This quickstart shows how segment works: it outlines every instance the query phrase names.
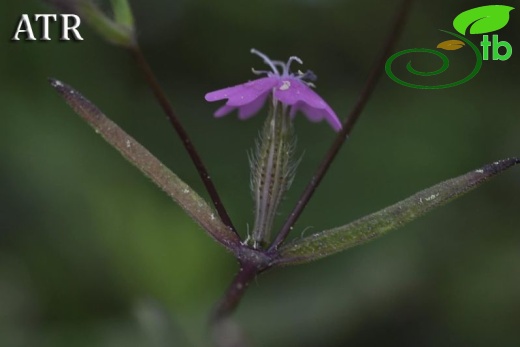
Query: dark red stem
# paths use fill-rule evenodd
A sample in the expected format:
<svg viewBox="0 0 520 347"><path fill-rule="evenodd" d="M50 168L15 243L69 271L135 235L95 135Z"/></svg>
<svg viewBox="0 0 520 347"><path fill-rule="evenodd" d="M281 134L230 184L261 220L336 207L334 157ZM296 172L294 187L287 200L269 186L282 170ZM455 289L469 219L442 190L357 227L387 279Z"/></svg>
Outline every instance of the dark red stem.
<svg viewBox="0 0 520 347"><path fill-rule="evenodd" d="M396 18L393 26L382 52L376 62L364 87L361 92L355 105L343 124L342 129L337 136L300 198L284 224L276 238L269 248L270 253L279 247L287 237L290 231L300 216L318 186L327 172L331 164L344 143L351 133L355 125L374 90L378 80L382 73L387 59L391 53L396 42L399 38L411 5L412 0L404 0Z"/></svg>
<svg viewBox="0 0 520 347"><path fill-rule="evenodd" d="M132 53L143 73L145 79L174 129L175 129L198 172L218 214L224 224L234 231L238 235L214 185L203 162L176 114L161 87L140 48L137 46L130 49Z"/></svg>
<svg viewBox="0 0 520 347"><path fill-rule="evenodd" d="M238 305L249 283L257 276L260 271L257 265L258 264L251 263L247 264L241 264L239 272L236 275L233 281L222 298L215 307L212 316L212 322L217 322L228 317L235 309Z"/></svg>

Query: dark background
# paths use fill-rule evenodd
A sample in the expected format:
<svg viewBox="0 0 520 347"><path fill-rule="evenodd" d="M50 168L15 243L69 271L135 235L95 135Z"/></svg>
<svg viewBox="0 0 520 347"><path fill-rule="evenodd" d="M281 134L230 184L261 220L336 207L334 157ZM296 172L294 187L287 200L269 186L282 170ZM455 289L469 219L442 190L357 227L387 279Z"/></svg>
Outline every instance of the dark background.
<svg viewBox="0 0 520 347"><path fill-rule="evenodd" d="M141 78L128 52L105 43L86 26L80 27L84 42L10 42L20 14L54 12L36 0L0 2L0 115L0 346L36 347L90 346L207 346L206 317L238 268L233 259L190 220L181 210L78 118L48 85L47 77L56 77L76 87L201 194L206 196L190 161ZM516 167L476 191L379 240L314 263L268 272L252 284L235 316L257 346L520 346L520 239L518 215L520 203L520 170ZM297 54L318 75L317 90L343 118L351 108L390 27L397 1L283 0L242 1L238 0L132 1L141 44L175 108L204 159L234 221L244 235L253 221L247 156L264 118L265 110L247 122L238 121L235 114L216 121L212 116L218 105L204 102L204 93L253 79L250 68L264 68L260 60L248 53L252 46L279 60ZM516 9L508 26L497 33L513 45L513 58L504 62L485 61L480 74L468 83L452 89L429 91L405 88L383 76L359 124L294 230L294 237L340 225L395 202L415 192L498 159L520 155L519 81L520 73L520 12ZM495 1L417 1L396 51L416 47L432 48L449 37L436 29L453 30L451 20L462 11ZM335 134L325 123L312 124L299 115L295 122L300 153L305 153L292 189L282 207L279 224L291 208ZM455 79L473 69L474 58L468 48L450 53L452 68L436 81ZM418 67L436 67L431 58L418 60ZM469 36L478 45L480 36Z"/></svg>

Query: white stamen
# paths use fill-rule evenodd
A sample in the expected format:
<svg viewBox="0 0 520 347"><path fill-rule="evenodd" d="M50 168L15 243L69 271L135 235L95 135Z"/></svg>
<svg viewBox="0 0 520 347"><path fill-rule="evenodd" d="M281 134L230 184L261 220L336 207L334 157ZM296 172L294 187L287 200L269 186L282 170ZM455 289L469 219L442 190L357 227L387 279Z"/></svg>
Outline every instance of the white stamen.
<svg viewBox="0 0 520 347"><path fill-rule="evenodd" d="M273 63L269 57L264 54L253 48L250 52L253 54L257 55L262 58L267 65L269 65L275 74L280 75L279 71L278 71Z"/></svg>
<svg viewBox="0 0 520 347"><path fill-rule="evenodd" d="M295 61L302 65L303 63L303 62L299 57L295 56L291 56L288 60L286 66L284 68L284 72L285 74L289 74L290 66L293 61Z"/></svg>
<svg viewBox="0 0 520 347"><path fill-rule="evenodd" d="M253 48L250 52L262 58L264 62L272 69L272 72L261 70L257 70L252 67L252 72L256 75L266 74L269 76L273 76L273 74L283 78L292 77L296 77L303 80L309 80L313 81L316 80L316 76L310 70L304 73L300 69L295 73L291 73L290 69L292 62L296 62L303 65L303 61L297 56L292 56L285 62L277 60L272 60L266 55ZM314 84L309 86L314 87Z"/></svg>
<svg viewBox="0 0 520 347"><path fill-rule="evenodd" d="M294 61L298 62L299 64L303 65L303 63L302 59L296 56L291 56L289 59L287 64L290 65L291 62Z"/></svg>
<svg viewBox="0 0 520 347"><path fill-rule="evenodd" d="M291 85L290 81L282 81L282 86L280 86L279 90L280 90L284 91L289 89Z"/></svg>
<svg viewBox="0 0 520 347"><path fill-rule="evenodd" d="M251 69L253 73L253 74L257 75L268 74L270 73L270 71L264 70L257 70L253 68Z"/></svg>
<svg viewBox="0 0 520 347"><path fill-rule="evenodd" d="M277 60L273 60L272 63L276 66L280 66L282 70L284 73L285 75L286 71L286 63L282 61Z"/></svg>

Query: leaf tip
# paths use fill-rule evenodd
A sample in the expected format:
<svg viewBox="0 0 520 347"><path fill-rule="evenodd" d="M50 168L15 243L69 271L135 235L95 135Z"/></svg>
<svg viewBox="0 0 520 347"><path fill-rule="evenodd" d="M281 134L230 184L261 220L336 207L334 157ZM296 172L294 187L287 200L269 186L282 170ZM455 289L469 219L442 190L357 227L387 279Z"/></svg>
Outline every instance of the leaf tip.
<svg viewBox="0 0 520 347"><path fill-rule="evenodd" d="M48 81L53 88L69 103L73 102L73 99L83 99L83 97L73 89L73 88L57 79L53 78L48 78Z"/></svg>
<svg viewBox="0 0 520 347"><path fill-rule="evenodd" d="M520 157L513 157L511 158L504 159L502 160L496 161L483 167L482 169L478 170L476 170L487 175L488 176L492 176L501 172L509 168L518 164L520 164Z"/></svg>
<svg viewBox="0 0 520 347"><path fill-rule="evenodd" d="M60 81L56 79L52 78L48 78L48 82L49 82L51 86L57 89L63 87L63 83Z"/></svg>

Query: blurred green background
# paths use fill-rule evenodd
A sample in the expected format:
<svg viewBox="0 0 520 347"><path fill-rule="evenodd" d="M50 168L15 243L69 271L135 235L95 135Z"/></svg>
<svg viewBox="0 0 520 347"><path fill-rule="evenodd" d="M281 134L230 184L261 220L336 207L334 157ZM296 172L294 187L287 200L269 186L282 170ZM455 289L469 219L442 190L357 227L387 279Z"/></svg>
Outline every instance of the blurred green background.
<svg viewBox="0 0 520 347"><path fill-rule="evenodd" d="M59 78L77 88L203 195L203 188L187 155L152 97L128 53L105 43L85 26L80 27L84 42L10 42L20 14L53 13L37 0L0 2L1 63L0 192L0 343L1 347L122 346L208 346L206 316L237 270L234 259L201 231L181 210L78 118L47 84L47 77ZM516 167L471 194L375 242L311 264L272 271L261 276L250 287L235 317L257 346L520 346L520 322L520 170ZM279 60L297 54L318 76L318 91L343 118L352 106L387 33L398 1L282 0L170 0L132 1L142 47L207 165L236 226L244 233L253 220L247 156L263 120L262 114L243 123L234 114L216 121L212 116L218 105L204 102L204 93L254 78L249 68L264 68L260 60L248 53L252 46ZM457 88L429 91L404 88L384 75L359 124L294 230L294 237L343 224L392 203L426 187L499 159L520 155L520 54L520 12L514 9L509 25L498 34L513 45L513 57L505 62L486 61L478 77ZM418 47L433 48L448 37L436 29L452 30L451 22L458 13L489 1L417 1L397 50ZM325 123L311 124L301 116L296 118L299 152L305 154L291 191L283 204L279 224L290 210L335 135ZM469 49L449 53L453 67L437 82L464 75L474 67ZM417 60L419 67L436 67L431 58Z"/></svg>

